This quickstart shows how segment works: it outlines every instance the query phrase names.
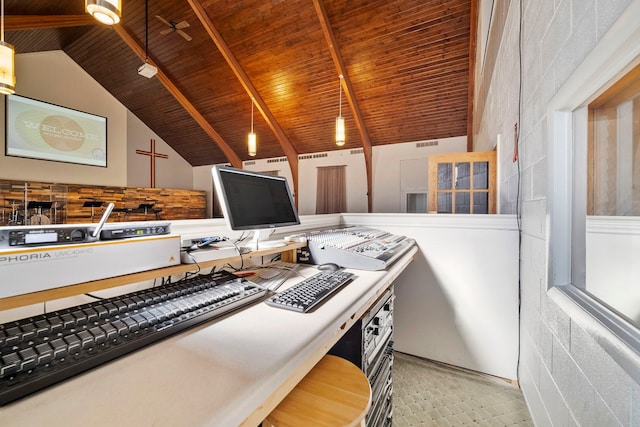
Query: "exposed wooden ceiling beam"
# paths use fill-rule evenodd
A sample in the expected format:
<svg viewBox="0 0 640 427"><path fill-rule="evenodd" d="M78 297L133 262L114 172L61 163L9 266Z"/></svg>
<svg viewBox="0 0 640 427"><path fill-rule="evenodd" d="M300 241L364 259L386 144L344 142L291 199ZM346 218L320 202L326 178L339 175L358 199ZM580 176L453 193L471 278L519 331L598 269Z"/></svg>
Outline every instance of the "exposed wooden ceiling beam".
<svg viewBox="0 0 640 427"><path fill-rule="evenodd" d="M149 57L148 62L159 69L155 77L158 78L165 87L201 127L217 144L231 164L235 167L242 168L242 162L240 158L204 117L166 75ZM115 31L143 62L146 57L144 48L138 44L135 39L120 25L118 24L113 26Z"/></svg>
<svg viewBox="0 0 640 427"><path fill-rule="evenodd" d="M73 27L99 24L98 21L88 14L80 15L6 15L4 18L5 31L26 30L50 28Z"/></svg>
<svg viewBox="0 0 640 427"><path fill-rule="evenodd" d="M244 70L239 63L209 17L201 4L199 0L187 0L196 15L208 33L222 55L245 90L254 100L255 104L280 144L288 160L293 179L295 200L297 205L299 199L298 194L298 153L280 126Z"/></svg>
<svg viewBox="0 0 640 427"><path fill-rule="evenodd" d="M337 69L338 75L342 75L342 83L345 94L353 113L363 146L367 178L367 186L368 212L372 212L372 177L373 173L372 168L372 148L368 132L365 126L362 114L356 98L341 55L338 49L335 37L330 25L329 20L321 0L312 0L334 63Z"/></svg>

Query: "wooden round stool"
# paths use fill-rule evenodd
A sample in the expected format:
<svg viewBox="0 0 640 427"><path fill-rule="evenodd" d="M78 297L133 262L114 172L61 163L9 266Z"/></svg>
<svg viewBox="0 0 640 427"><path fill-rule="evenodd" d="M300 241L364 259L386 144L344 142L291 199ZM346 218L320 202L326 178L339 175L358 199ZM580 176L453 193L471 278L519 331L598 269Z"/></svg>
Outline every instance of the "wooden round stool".
<svg viewBox="0 0 640 427"><path fill-rule="evenodd" d="M326 355L317 364L278 405L263 422L262 427L313 427L318 426L332 427L365 425L364 420L371 404L371 390L367 377L360 369L350 362L342 358L331 355Z"/></svg>

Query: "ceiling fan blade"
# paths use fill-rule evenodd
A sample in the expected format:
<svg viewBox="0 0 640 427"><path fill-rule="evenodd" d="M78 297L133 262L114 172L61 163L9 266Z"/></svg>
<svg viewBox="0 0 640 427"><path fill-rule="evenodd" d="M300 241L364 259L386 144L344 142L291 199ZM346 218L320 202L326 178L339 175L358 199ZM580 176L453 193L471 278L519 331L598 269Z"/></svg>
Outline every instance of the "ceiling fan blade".
<svg viewBox="0 0 640 427"><path fill-rule="evenodd" d="M191 41L192 39L192 37L188 35L188 34L181 30L177 29L176 32L180 34L182 37L188 41Z"/></svg>
<svg viewBox="0 0 640 427"><path fill-rule="evenodd" d="M175 25L175 28L178 29L183 29L188 27L191 25L185 20L183 20Z"/></svg>
<svg viewBox="0 0 640 427"><path fill-rule="evenodd" d="M169 33L173 31L173 29L169 28L171 29L166 29L159 32L163 35L164 35Z"/></svg>
<svg viewBox="0 0 640 427"><path fill-rule="evenodd" d="M170 27L172 27L171 23L170 23L166 20L160 16L159 15L155 15L155 17Z"/></svg>

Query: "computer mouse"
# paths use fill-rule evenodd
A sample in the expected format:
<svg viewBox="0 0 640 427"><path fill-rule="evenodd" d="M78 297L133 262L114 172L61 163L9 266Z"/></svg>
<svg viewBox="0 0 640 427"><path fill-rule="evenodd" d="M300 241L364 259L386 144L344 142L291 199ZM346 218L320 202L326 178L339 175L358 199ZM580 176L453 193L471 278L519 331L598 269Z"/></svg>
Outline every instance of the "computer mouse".
<svg viewBox="0 0 640 427"><path fill-rule="evenodd" d="M340 266L334 263L323 263L325 264L318 265L317 268L322 271L329 271L331 272L336 271L340 269Z"/></svg>

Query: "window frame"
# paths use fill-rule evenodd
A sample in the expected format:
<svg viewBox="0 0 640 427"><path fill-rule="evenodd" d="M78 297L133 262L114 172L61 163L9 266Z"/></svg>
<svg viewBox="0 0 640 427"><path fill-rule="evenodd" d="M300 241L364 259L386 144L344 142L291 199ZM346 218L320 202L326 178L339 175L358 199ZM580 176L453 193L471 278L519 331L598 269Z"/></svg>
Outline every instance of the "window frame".
<svg viewBox="0 0 640 427"><path fill-rule="evenodd" d="M428 155L428 195L427 208L428 212L438 213L438 195L442 193L445 194L451 194L452 204L452 212L449 214L456 214L456 194L470 194L470 214L475 214L473 207L473 196L477 193L486 193L488 202L486 214L496 214L497 210L497 199L496 195L497 181L497 164L496 150L491 151L454 153L441 153ZM439 181L438 177L440 164L451 164L454 170L456 165L463 163L470 163L470 188L466 189L457 189L453 183L457 180L453 174L452 189L443 190L438 187ZM487 188L475 188L474 163L487 163Z"/></svg>
<svg viewBox="0 0 640 427"><path fill-rule="evenodd" d="M608 354L636 380L640 382L640 331L583 290L585 283L586 237L588 102L594 99L617 78L627 73L640 62L640 21L636 19L640 14L640 2L636 1L627 8L561 87L547 105L547 214L548 219L547 236L547 285L548 295L567 311L572 319L578 320L595 338Z"/></svg>

